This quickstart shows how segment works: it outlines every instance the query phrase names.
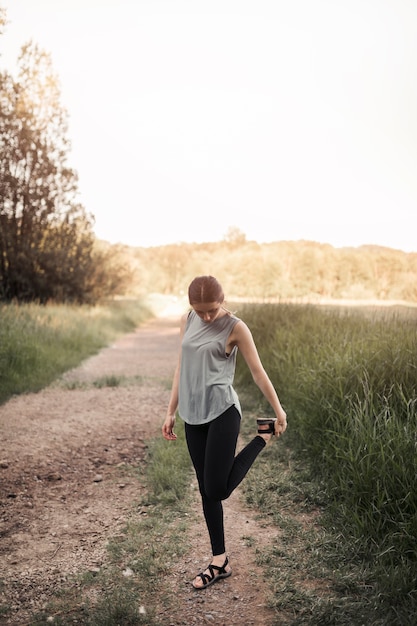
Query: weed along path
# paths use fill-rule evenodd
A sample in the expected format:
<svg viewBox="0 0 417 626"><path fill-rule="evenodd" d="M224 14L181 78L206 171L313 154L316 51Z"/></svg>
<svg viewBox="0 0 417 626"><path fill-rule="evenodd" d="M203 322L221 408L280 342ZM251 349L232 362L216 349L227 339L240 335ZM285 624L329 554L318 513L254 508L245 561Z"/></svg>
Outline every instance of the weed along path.
<svg viewBox="0 0 417 626"><path fill-rule="evenodd" d="M140 504L146 490L132 469L144 464L147 440L159 435L169 396L169 389L177 358L179 320L176 315L154 319L133 333L123 337L40 393L15 397L0 408L0 624L25 625L34 623L34 615L44 614L44 620L36 623L82 623L82 604L97 600L97 590L83 586L82 580L96 576L109 565L108 543L122 535L127 524L143 514ZM141 606L141 623L146 623L146 613L153 614L151 624L172 625L208 624L249 625L277 624L267 605L267 593L262 573L255 561L255 551L275 539L277 531L265 526L246 508L237 491L225 504L225 523L233 576L200 592L191 589L191 579L210 561L210 551L195 484L192 479L193 506L187 518L185 552L171 562L154 589L154 607ZM54 597L67 589L66 603L58 610ZM168 591L171 601L164 601Z"/></svg>

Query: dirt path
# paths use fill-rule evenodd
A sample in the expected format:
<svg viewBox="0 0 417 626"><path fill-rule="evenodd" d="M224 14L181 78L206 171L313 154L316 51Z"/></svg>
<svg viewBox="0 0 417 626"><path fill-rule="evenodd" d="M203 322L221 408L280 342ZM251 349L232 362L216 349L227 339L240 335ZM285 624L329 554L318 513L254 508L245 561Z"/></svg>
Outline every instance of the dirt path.
<svg viewBox="0 0 417 626"><path fill-rule="evenodd" d="M118 533L132 513L132 505L140 496L136 482L123 475L123 464L140 464L143 459L146 439L159 434L169 395L168 384L175 367L178 344L178 317L160 317L116 342L63 377L67 386L56 384L39 393L16 397L0 408L0 585L1 603L12 606L14 615L0 618L0 624L27 625L28 615L42 608L70 575L100 567L105 562L107 541ZM201 516L190 526L189 551L178 563L170 578L177 590L177 608L168 615L160 611L158 618L163 625L195 624L262 625L275 624L271 611L267 608L261 572L255 564L255 547L248 546L247 536L255 538L260 548L273 539L273 532L255 520L255 515L243 506L238 491L225 503L225 523L233 576L201 592L194 592L189 581L210 559L209 545ZM134 380L139 376L146 384L101 388L91 384L109 376L121 376Z"/></svg>

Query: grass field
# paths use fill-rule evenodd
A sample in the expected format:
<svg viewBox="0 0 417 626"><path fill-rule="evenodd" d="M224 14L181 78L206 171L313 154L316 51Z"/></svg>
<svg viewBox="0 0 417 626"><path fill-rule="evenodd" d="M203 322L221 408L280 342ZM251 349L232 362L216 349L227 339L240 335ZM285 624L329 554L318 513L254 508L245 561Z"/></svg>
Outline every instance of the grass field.
<svg viewBox="0 0 417 626"><path fill-rule="evenodd" d="M134 330L138 324L153 314L142 301L111 301L106 305L92 307L86 306L52 305L18 304L0 305L0 404L15 394L38 390L48 385L62 373L72 368L122 334Z"/></svg>
<svg viewBox="0 0 417 626"><path fill-rule="evenodd" d="M293 468L299 466L306 498L323 508L327 540L320 556L328 559L329 567L340 571L340 588L346 591L342 609L337 593L333 608L331 603L316 608L308 623L369 624L417 624L417 494L417 313L415 309L336 309L307 306L262 305L242 307L238 313L251 327L266 367L288 412L289 429L286 437ZM279 516L283 495L295 489L284 482L264 496L254 471L247 486L249 500L258 506L265 506L273 516ZM237 379L239 386L244 388L250 383L247 368L240 367ZM254 411L265 410L261 398L255 398ZM301 482L295 470L287 480ZM257 469L261 474L267 470L261 463ZM337 607L338 621L332 621Z"/></svg>

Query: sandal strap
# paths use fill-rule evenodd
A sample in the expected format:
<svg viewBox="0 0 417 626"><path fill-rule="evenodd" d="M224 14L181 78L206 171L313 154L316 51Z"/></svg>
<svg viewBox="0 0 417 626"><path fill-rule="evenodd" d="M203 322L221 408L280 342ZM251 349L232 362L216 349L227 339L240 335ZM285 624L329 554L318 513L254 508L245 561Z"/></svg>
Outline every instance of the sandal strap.
<svg viewBox="0 0 417 626"><path fill-rule="evenodd" d="M216 580L220 578L225 578L232 574L225 569L229 562L227 556L222 566L218 566L211 563L209 564L204 572L197 574L196 578L200 578L202 582L202 587L194 587L197 589L203 589L207 587Z"/></svg>
<svg viewBox="0 0 417 626"><path fill-rule="evenodd" d="M203 586L207 586L207 585L214 577L214 575L211 576L202 572L195 577L200 577L203 583ZM209 567L206 569L210 569L210 565Z"/></svg>
<svg viewBox="0 0 417 626"><path fill-rule="evenodd" d="M226 557L225 561L222 566L218 566L211 564L208 567L208 568L213 575L214 578L214 574L213 570L216 569L220 575L226 573L225 567L227 566L228 562L228 557Z"/></svg>
<svg viewBox="0 0 417 626"><path fill-rule="evenodd" d="M274 434L275 432L275 419L262 418L258 418L257 420L258 430L258 434L267 434L271 433ZM259 426L268 426L268 428L259 428Z"/></svg>
<svg viewBox="0 0 417 626"><path fill-rule="evenodd" d="M204 585L213 580L218 575L227 573L225 569L228 563L228 557L226 557L225 561L222 566L217 566L210 563L206 569L209 570L210 574L206 574L202 572L197 575L202 579ZM217 575L214 570L217 570Z"/></svg>

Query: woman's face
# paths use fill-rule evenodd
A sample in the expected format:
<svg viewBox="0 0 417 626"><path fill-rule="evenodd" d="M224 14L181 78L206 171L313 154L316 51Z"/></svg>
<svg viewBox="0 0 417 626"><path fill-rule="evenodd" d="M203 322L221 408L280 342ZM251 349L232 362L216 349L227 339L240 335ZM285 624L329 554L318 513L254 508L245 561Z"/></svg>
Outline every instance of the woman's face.
<svg viewBox="0 0 417 626"><path fill-rule="evenodd" d="M201 319L205 322L210 323L217 319L223 310L221 302L213 302L209 303L200 303L191 305L194 310Z"/></svg>

